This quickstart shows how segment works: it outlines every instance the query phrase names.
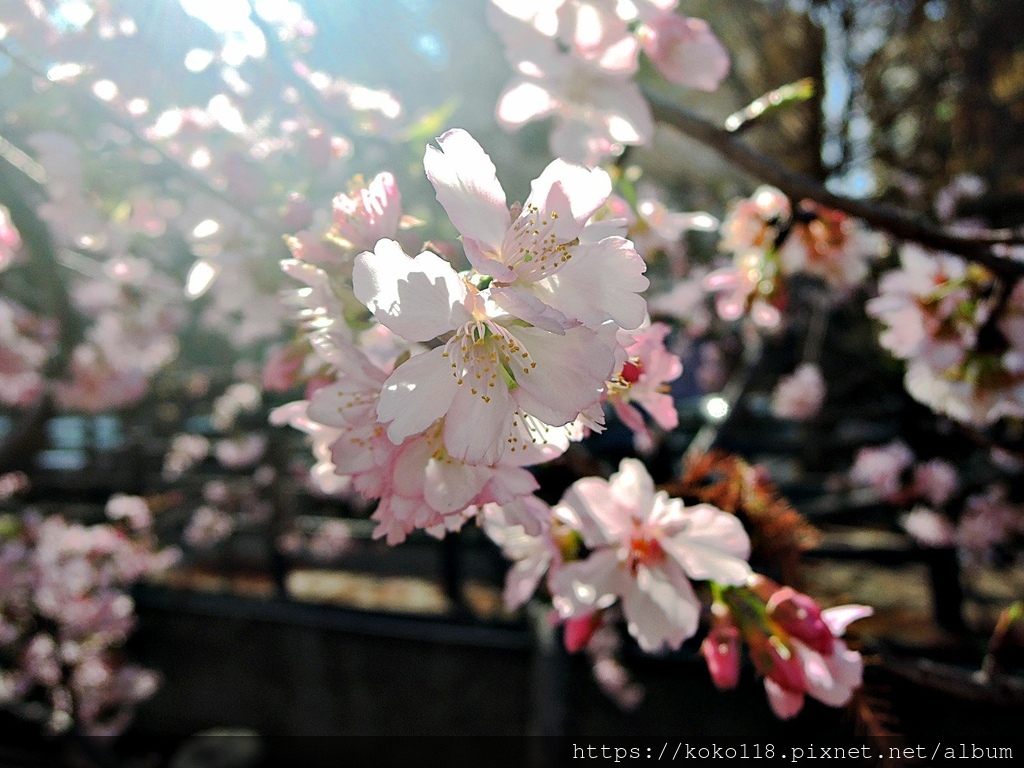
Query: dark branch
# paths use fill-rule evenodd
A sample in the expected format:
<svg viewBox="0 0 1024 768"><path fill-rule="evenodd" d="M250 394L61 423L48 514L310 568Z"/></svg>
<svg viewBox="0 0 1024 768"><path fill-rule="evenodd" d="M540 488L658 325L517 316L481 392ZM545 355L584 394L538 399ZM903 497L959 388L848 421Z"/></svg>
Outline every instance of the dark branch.
<svg viewBox="0 0 1024 768"><path fill-rule="evenodd" d="M1003 279L1012 280L1024 276L1024 263L999 256L993 252L993 246L1010 244L1015 240L1004 233L976 236L958 235L936 226L924 218L888 204L855 199L835 194L815 179L787 169L771 158L751 148L725 129L647 89L645 93L657 120L672 126L717 152L737 167L779 189L794 200L808 199L859 218L876 228L887 231L898 238L917 242L934 249L956 254L983 265Z"/></svg>

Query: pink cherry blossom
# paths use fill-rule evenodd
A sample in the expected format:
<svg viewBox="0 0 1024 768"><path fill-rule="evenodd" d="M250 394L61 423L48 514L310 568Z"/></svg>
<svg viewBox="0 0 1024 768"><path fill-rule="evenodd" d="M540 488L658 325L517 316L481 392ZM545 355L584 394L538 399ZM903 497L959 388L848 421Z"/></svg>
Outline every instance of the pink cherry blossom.
<svg viewBox="0 0 1024 768"><path fill-rule="evenodd" d="M397 235L402 217L401 198L394 176L388 172L378 173L367 185L354 187L348 194L339 194L333 200L333 223L332 234L343 242L354 252L372 249L378 240L385 238L393 238Z"/></svg>
<svg viewBox="0 0 1024 768"><path fill-rule="evenodd" d="M678 85L706 91L715 91L728 74L730 65L728 53L704 20L686 17L667 11L647 18L641 32L641 39L644 51L665 79Z"/></svg>
<svg viewBox="0 0 1024 768"><path fill-rule="evenodd" d="M443 443L449 456L472 463L493 463L519 447L510 435L517 424L532 420L556 426L570 425L599 401L615 360L609 343L597 332L579 324L559 334L511 323L517 318L501 311L488 294L459 277L447 262L428 252L409 258L394 241L381 240L373 253L364 253L356 259L353 279L355 292L385 326L409 341L424 341L452 331L446 344L414 356L396 368L384 384L377 406L376 417L388 426L387 435L396 444L422 432L444 416Z"/></svg>
<svg viewBox="0 0 1024 768"><path fill-rule="evenodd" d="M554 114L555 124L550 140L553 155L590 165L620 153L624 146L647 143L654 131L649 107L632 78L637 66L638 43L624 22L605 4L572 1L555 4L521 4L500 0L492 0L487 20L503 40L506 57L519 74L501 95L497 108L497 120L507 129L517 129L525 123Z"/></svg>
<svg viewBox="0 0 1024 768"><path fill-rule="evenodd" d="M687 509L680 499L670 499L665 492L655 492L653 483L641 462L626 458L608 482L594 477L575 482L560 502L580 520L582 537L590 552L586 559L564 565L551 579L555 607L563 618L579 616L621 601L629 632L646 652L678 647L696 631L701 607L689 579L717 581L726 584L744 584L752 573L745 560L749 555L749 540L737 518L705 503Z"/></svg>
<svg viewBox="0 0 1024 768"><path fill-rule="evenodd" d="M672 329L663 323L653 323L645 329L633 332L620 331L620 340L623 344L626 358L612 382L608 397L620 419L635 433L649 438L650 434L642 415L633 404L639 405L662 429L671 430L678 426L678 416L673 398L668 391L668 383L678 378L682 373L682 364L678 357L670 353L663 342Z"/></svg>
<svg viewBox="0 0 1024 768"><path fill-rule="evenodd" d="M902 498L904 489L902 477L904 472L913 464L914 458L912 451L901 441L897 440L883 446L862 448L858 452L853 466L850 471L850 480L856 484L870 487L882 498L896 503Z"/></svg>
<svg viewBox="0 0 1024 768"><path fill-rule="evenodd" d="M913 481L913 487L914 493L936 507L941 507L947 503L956 491L959 484L958 473L953 465L942 459L933 459L915 466Z"/></svg>
<svg viewBox="0 0 1024 768"><path fill-rule="evenodd" d="M804 421L813 418L820 410L826 394L824 379L818 366L812 363L803 363L791 374L780 379L772 394L771 405L772 414L778 418Z"/></svg>
<svg viewBox="0 0 1024 768"><path fill-rule="evenodd" d="M531 193L520 211L511 216L492 161L467 132L453 129L437 139L440 149L428 146L424 161L425 169L448 216L461 233L467 256L476 271L493 278L491 297L499 306L535 325L557 331L580 323L594 327L610 319L624 329L636 328L644 321L645 302L638 294L648 287L643 260L637 255L630 241L618 236L605 236L602 227L587 222L611 195L611 180L603 170L586 168L555 159L531 185Z"/></svg>
<svg viewBox="0 0 1024 768"><path fill-rule="evenodd" d="M998 318L992 317L1000 291L1009 289L999 286L985 269L969 265L958 256L929 252L910 243L900 249L901 268L884 274L879 284L880 295L867 303L867 312L886 326L878 341L896 357L908 361L903 385L916 400L954 419L978 425L988 424L1004 416L1024 415L1024 289L1019 281L1008 296Z"/></svg>
<svg viewBox="0 0 1024 768"><path fill-rule="evenodd" d="M792 676L768 675L764 682L770 706L775 714L782 719L791 719L802 709L805 695L809 695L827 705L837 707L845 705L862 682L863 660L860 654L849 649L841 639L847 626L854 621L872 615L871 607L856 605L845 605L821 611L820 617L831 636L828 649L822 652L813 649L795 636L790 636L788 650L800 671L799 678Z"/></svg>
<svg viewBox="0 0 1024 768"><path fill-rule="evenodd" d="M927 547L946 547L953 546L956 541L956 529L946 516L940 514L929 508L919 505L910 512L900 518L900 523L904 530L920 545Z"/></svg>

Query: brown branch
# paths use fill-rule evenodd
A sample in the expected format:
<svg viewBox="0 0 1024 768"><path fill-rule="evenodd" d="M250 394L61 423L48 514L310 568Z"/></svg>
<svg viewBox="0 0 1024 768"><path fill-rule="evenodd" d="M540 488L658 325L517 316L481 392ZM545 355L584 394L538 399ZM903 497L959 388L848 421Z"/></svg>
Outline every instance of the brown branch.
<svg viewBox="0 0 1024 768"><path fill-rule="evenodd" d="M729 131L688 110L670 102L666 97L645 88L645 93L656 119L675 128L717 152L737 167L779 189L794 200L808 199L859 218L879 229L884 230L901 239L916 241L931 248L956 254L985 266L998 276L1006 280L1024 277L1024 263L999 256L993 252L992 246L1014 243L1013 237L1000 232L977 236L962 236L936 226L923 217L888 204L845 197L832 192L817 180L786 168L771 158L749 147Z"/></svg>

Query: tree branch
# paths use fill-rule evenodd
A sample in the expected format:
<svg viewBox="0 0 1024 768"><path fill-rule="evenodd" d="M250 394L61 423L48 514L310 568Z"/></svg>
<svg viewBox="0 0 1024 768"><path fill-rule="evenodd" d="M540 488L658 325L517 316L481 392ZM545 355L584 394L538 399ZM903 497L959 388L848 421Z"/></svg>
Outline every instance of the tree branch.
<svg viewBox="0 0 1024 768"><path fill-rule="evenodd" d="M956 254L985 266L1002 279L1011 281L1024 276L1024 262L1002 257L993 252L993 246L1015 243L1015 236L999 233L975 236L962 236L936 226L923 217L888 204L850 198L833 193L817 180L786 168L771 158L749 147L727 130L684 108L672 103L664 96L645 88L645 95L650 103L656 120L672 126L720 154L734 165L755 177L775 186L794 200L808 199L859 218L876 228L887 231L898 238L915 241L934 249Z"/></svg>

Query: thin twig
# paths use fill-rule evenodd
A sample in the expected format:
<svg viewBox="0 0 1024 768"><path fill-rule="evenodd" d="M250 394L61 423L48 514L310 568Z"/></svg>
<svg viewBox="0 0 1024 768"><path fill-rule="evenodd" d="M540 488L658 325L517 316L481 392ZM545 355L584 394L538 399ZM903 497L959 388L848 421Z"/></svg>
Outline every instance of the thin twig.
<svg viewBox="0 0 1024 768"><path fill-rule="evenodd" d="M665 96L646 89L645 93L657 120L672 126L717 152L737 167L779 189L794 200L808 199L859 218L877 228L887 231L899 238L918 242L931 248L956 254L983 265L1003 279L1012 279L1024 276L1024 262L1003 258L992 251L992 246L1012 244L1017 236L1003 232L964 236L936 226L922 217L888 204L855 199L836 194L811 177L789 170L770 157L748 146L727 130L692 112L669 101Z"/></svg>

